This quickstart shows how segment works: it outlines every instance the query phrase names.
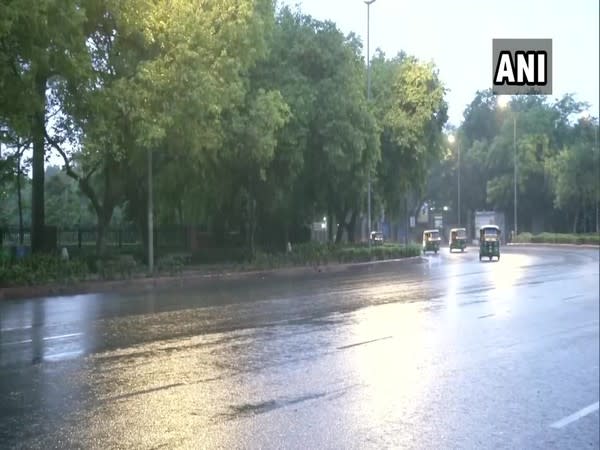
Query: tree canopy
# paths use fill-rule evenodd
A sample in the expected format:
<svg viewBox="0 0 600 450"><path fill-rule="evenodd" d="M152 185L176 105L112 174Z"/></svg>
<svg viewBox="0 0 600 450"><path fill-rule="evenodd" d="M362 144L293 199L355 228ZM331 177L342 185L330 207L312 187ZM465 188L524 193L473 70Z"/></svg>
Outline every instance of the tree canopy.
<svg viewBox="0 0 600 450"><path fill-rule="evenodd" d="M435 66L402 52L391 58L378 51L372 60L372 99L366 100L367 67L360 40L353 34L345 35L331 21L320 21L288 7L277 8L272 0L169 1L27 0L0 5L0 125L5 148L0 159L0 195L13 206L2 208L2 223L14 225L17 192L27 196L18 209L28 215L24 225L32 227L34 251L43 249L43 225L68 226L92 215L98 229L97 251L102 253L104 231L118 218L136 226L147 240L148 175L152 177L157 225L180 224L204 225L221 245L232 232L253 252L256 246L284 248L286 242L305 239L310 225L326 216L329 241L354 240L366 213L367 180L373 185L373 212L401 221L426 198L453 205L457 192L458 146L461 154L463 214L488 207L509 211L512 204L513 118L517 121L517 153L520 220L525 228L540 227L588 229L591 222L585 212L596 206L597 120L575 122L572 118L586 107L569 95L552 103L539 95L514 99L508 111L499 109L491 91L478 91L456 132L457 144L450 146L445 137L447 118L446 90ZM48 177L43 164L51 153L62 158L61 174Z"/></svg>

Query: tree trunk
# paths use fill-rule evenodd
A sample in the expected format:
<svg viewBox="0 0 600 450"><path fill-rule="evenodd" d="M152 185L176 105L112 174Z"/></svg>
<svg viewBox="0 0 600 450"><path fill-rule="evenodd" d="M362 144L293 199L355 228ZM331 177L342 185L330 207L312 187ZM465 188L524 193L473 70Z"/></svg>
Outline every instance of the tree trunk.
<svg viewBox="0 0 600 450"><path fill-rule="evenodd" d="M225 221L221 209L217 213L213 223L214 229L213 231L215 243L220 247L225 245Z"/></svg>
<svg viewBox="0 0 600 450"><path fill-rule="evenodd" d="M573 225L573 233L577 233L578 220L579 216L579 209L578 207L574 216Z"/></svg>
<svg viewBox="0 0 600 450"><path fill-rule="evenodd" d="M109 226L111 221L114 208L110 204L102 207L97 212L97 234L96 249L97 255L100 259L106 255L106 231Z"/></svg>
<svg viewBox="0 0 600 450"><path fill-rule="evenodd" d="M45 206L44 201L45 175L44 171L45 155L45 138L46 78L44 74L37 74L35 80L35 85L37 98L32 100L37 102L37 109L33 115L32 132L33 153L32 168L31 242L32 252L37 253L44 251Z"/></svg>
<svg viewBox="0 0 600 450"><path fill-rule="evenodd" d="M106 227L103 220L98 217L97 228L96 252L98 258L104 258L106 251L106 244L105 237Z"/></svg>
<svg viewBox="0 0 600 450"><path fill-rule="evenodd" d="M287 253L288 246L287 248L288 241L289 243L290 241L290 235L289 228L290 228L288 220L285 220L283 232L284 234L284 245Z"/></svg>
<svg viewBox="0 0 600 450"><path fill-rule="evenodd" d="M333 241L333 215L330 208L328 208L327 219L327 225L328 239L328 243L332 243Z"/></svg>
<svg viewBox="0 0 600 450"><path fill-rule="evenodd" d="M184 225L183 214L183 208L182 199L180 198L179 200L177 209L178 215L179 224L182 225Z"/></svg>
<svg viewBox="0 0 600 450"><path fill-rule="evenodd" d="M339 219L338 218L339 222L337 226L335 241L335 245L341 243L343 237L343 233L346 224L344 223L345 219Z"/></svg>
<svg viewBox="0 0 600 450"><path fill-rule="evenodd" d="M353 210L349 223L347 225L348 241L351 243L355 243L356 235L355 230L356 226L357 214L357 210Z"/></svg>
<svg viewBox="0 0 600 450"><path fill-rule="evenodd" d="M251 207L250 222L250 251L253 258L256 254L255 243L256 221L256 201L253 197L250 201L251 204L250 209Z"/></svg>

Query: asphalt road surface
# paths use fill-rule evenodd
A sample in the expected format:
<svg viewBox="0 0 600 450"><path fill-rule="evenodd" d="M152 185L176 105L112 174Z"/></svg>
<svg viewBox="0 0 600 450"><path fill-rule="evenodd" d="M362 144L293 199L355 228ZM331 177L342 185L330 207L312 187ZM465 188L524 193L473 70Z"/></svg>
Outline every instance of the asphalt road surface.
<svg viewBox="0 0 600 450"><path fill-rule="evenodd" d="M123 295L119 293L0 302L0 448L349 448L436 448L580 449L599 448L599 262L597 250L519 247L504 247L500 262L479 262L475 249L449 255L447 248L422 260L353 266L337 273L304 275L276 275L224 281L212 281L183 288Z"/></svg>

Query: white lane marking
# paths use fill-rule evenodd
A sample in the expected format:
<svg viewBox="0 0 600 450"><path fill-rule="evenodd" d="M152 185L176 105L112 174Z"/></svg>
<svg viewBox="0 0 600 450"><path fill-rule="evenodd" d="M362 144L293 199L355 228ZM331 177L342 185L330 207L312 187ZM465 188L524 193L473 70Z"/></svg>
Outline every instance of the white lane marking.
<svg viewBox="0 0 600 450"><path fill-rule="evenodd" d="M3 343L0 345L14 345L30 343L33 341L30 339L25 340L12 342Z"/></svg>
<svg viewBox="0 0 600 450"><path fill-rule="evenodd" d="M84 334L80 332L78 333L74 333L62 335L52 336L42 338L43 341L57 340L61 339L65 339L69 338L83 335ZM13 345L25 344L32 343L32 339L27 339L25 340L2 343L0 345L4 346Z"/></svg>
<svg viewBox="0 0 600 450"><path fill-rule="evenodd" d="M65 352L47 355L44 355L43 359L46 361L54 362L73 358L81 355L84 353L83 350L77 350L75 351Z"/></svg>
<svg viewBox="0 0 600 450"><path fill-rule="evenodd" d="M590 405L562 419L550 425L553 428L559 429L564 427L575 421L579 420L579 419L596 411L599 409L600 401Z"/></svg>
<svg viewBox="0 0 600 450"><path fill-rule="evenodd" d="M73 333L69 334L61 335L46 337L43 338L44 341L53 340L63 339L73 337L82 335L84 333L78 332L80 333Z"/></svg>
<svg viewBox="0 0 600 450"><path fill-rule="evenodd" d="M7 332L19 330L23 330L33 328L30 326L21 326L19 327L1 328L0 327L0 332Z"/></svg>

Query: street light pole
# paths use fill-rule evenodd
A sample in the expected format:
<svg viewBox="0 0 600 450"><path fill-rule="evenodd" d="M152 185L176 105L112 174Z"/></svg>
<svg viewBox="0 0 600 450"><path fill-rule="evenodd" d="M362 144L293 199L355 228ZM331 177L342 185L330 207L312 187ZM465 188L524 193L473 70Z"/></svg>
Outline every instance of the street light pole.
<svg viewBox="0 0 600 450"><path fill-rule="evenodd" d="M371 100L371 76L370 53L370 5L376 1L374 0L365 0L365 4L367 5L367 101L370 102ZM371 247L371 171L369 166L368 175L368 242L369 247Z"/></svg>
<svg viewBox="0 0 600 450"><path fill-rule="evenodd" d="M598 195L599 189L598 181L599 177L596 177L596 233L600 233L599 220L599 203L600 203ZM594 149L597 154L599 152L598 143L598 130L600 126L600 121L595 127L595 144ZM596 169L598 169L598 166L596 166ZM599 154L597 157L600 156Z"/></svg>
<svg viewBox="0 0 600 450"><path fill-rule="evenodd" d="M458 210L457 215L458 213L458 222L459 228L461 225L461 176L460 165L461 161L460 156L460 140L457 140L458 162Z"/></svg>
<svg viewBox="0 0 600 450"><path fill-rule="evenodd" d="M514 158L514 237L516 237L518 233L517 224L518 224L517 217L517 158L516 135L516 113L513 113L513 136Z"/></svg>
<svg viewBox="0 0 600 450"><path fill-rule="evenodd" d="M152 171L152 150L149 148L147 157L148 159L148 209L148 263L149 271L152 275L153 271L154 256L153 227L153 194Z"/></svg>

